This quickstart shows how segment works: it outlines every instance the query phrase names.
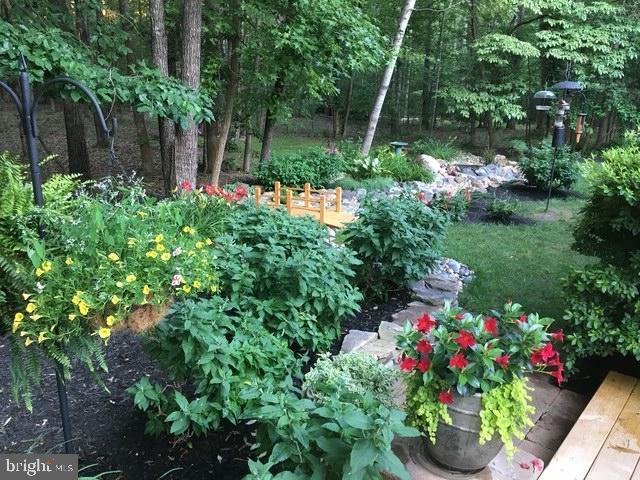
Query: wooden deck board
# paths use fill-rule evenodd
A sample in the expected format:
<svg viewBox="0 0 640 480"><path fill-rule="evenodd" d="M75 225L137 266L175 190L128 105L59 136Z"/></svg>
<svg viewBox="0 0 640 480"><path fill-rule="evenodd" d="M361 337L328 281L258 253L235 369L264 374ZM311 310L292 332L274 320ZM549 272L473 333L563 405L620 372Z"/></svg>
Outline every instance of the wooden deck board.
<svg viewBox="0 0 640 480"><path fill-rule="evenodd" d="M336 212L327 210L325 213L325 224L331 227L337 228L341 228L348 223L354 220L355 217L353 213L347 212ZM308 215L313 217L314 219L319 220L319 212L301 209L294 207L292 210L291 214L295 216L301 216Z"/></svg>
<svg viewBox="0 0 640 480"><path fill-rule="evenodd" d="M640 458L640 383L637 382L633 391L605 443L595 460L586 478L590 480L621 479L626 479L630 478L637 466Z"/></svg>
<svg viewBox="0 0 640 480"><path fill-rule="evenodd" d="M640 480L640 462L639 462L630 480Z"/></svg>
<svg viewBox="0 0 640 480"><path fill-rule="evenodd" d="M613 428L620 414L627 403L637 383L635 378L623 375L616 372L610 372L582 414L548 466L541 475L540 480L583 480L587 474Z"/></svg>

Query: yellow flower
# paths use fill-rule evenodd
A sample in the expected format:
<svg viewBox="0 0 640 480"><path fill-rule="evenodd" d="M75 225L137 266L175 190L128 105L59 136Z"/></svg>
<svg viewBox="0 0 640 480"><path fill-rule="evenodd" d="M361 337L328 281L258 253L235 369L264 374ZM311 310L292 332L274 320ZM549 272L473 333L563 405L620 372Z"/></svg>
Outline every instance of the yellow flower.
<svg viewBox="0 0 640 480"><path fill-rule="evenodd" d="M190 250L186 253L188 253L188 256L193 256L197 253L194 250Z"/></svg>
<svg viewBox="0 0 640 480"><path fill-rule="evenodd" d="M156 258L158 254L154 251L148 251L147 253L146 251L146 256L152 258Z"/></svg>
<svg viewBox="0 0 640 480"><path fill-rule="evenodd" d="M21 322L24 318L24 317L23 313L19 312L17 312L14 317L14 322Z"/></svg>
<svg viewBox="0 0 640 480"><path fill-rule="evenodd" d="M28 303L25 309L28 313L33 313L36 309L36 305L33 303Z"/></svg>
<svg viewBox="0 0 640 480"><path fill-rule="evenodd" d="M143 288L142 287L142 291L144 295L149 295L147 294L151 293L151 290L149 286L145 284Z"/></svg>
<svg viewBox="0 0 640 480"><path fill-rule="evenodd" d="M30 315L30 319L34 321L36 321L43 317L42 315L36 314L32 314L34 315Z"/></svg>
<svg viewBox="0 0 640 480"><path fill-rule="evenodd" d="M182 230L184 233L191 234L194 232L193 228L189 226L184 226Z"/></svg>
<svg viewBox="0 0 640 480"><path fill-rule="evenodd" d="M52 263L49 261L44 261L41 266L42 269L45 273L51 270L52 266Z"/></svg>
<svg viewBox="0 0 640 480"><path fill-rule="evenodd" d="M40 332L38 336L37 341L38 343L42 343L46 338L46 336L45 338L46 332Z"/></svg>
<svg viewBox="0 0 640 480"><path fill-rule="evenodd" d="M157 244L155 248L157 250L155 251L161 252L165 251L165 247L164 245L159 243L160 244Z"/></svg>
<svg viewBox="0 0 640 480"><path fill-rule="evenodd" d="M72 321L78 316L75 314L68 314L68 318L71 322Z"/></svg>
<svg viewBox="0 0 640 480"><path fill-rule="evenodd" d="M120 281L118 281L117 283L116 281L116 285L119 289L120 288L124 287L124 283Z"/></svg>
<svg viewBox="0 0 640 480"><path fill-rule="evenodd" d="M215 293L217 291L217 287L216 285L212 285L210 289L212 293Z"/></svg>
<svg viewBox="0 0 640 480"><path fill-rule="evenodd" d="M35 273L37 277L38 277L42 276L45 272L40 268L36 268L36 269Z"/></svg>
<svg viewBox="0 0 640 480"><path fill-rule="evenodd" d="M128 274L126 277L126 281L129 283L133 282L138 278L133 274Z"/></svg>
<svg viewBox="0 0 640 480"><path fill-rule="evenodd" d="M146 217L148 215L143 211L139 210L135 213L138 213L136 214L142 218Z"/></svg>
<svg viewBox="0 0 640 480"><path fill-rule="evenodd" d="M185 284L185 285L182 286L182 290L186 293L189 293L191 291L191 287Z"/></svg>
<svg viewBox="0 0 640 480"><path fill-rule="evenodd" d="M109 337L111 333L111 331L109 328L103 327L98 330L98 336L99 334L100 338L105 339Z"/></svg>
<svg viewBox="0 0 640 480"><path fill-rule="evenodd" d="M108 327L113 326L113 323L114 325L116 319L115 318L113 315L108 315L105 320Z"/></svg>
<svg viewBox="0 0 640 480"><path fill-rule="evenodd" d="M112 295L111 300L110 298L111 303L115 305L119 303L120 302L120 298L116 295Z"/></svg>
<svg viewBox="0 0 640 480"><path fill-rule="evenodd" d="M134 246L136 242L136 239L134 238L129 238L128 241L128 246Z"/></svg>
<svg viewBox="0 0 640 480"><path fill-rule="evenodd" d="M211 245L213 243L211 239L210 238L206 238L205 242L207 246L208 245Z"/></svg>
<svg viewBox="0 0 640 480"><path fill-rule="evenodd" d="M71 257L67 257L65 261L65 264L68 265L72 265L74 262L72 258Z"/></svg>
<svg viewBox="0 0 640 480"><path fill-rule="evenodd" d="M34 342L33 341L31 338L27 337L24 342L25 346L29 346L29 345Z"/></svg>
<svg viewBox="0 0 640 480"><path fill-rule="evenodd" d="M202 286L200 281L199 280L195 280L193 283L193 287L197 289L200 289L201 287Z"/></svg>
<svg viewBox="0 0 640 480"><path fill-rule="evenodd" d="M204 243L200 241L198 241L197 243L196 241L195 247L198 249L202 249L204 247Z"/></svg>
<svg viewBox="0 0 640 480"><path fill-rule="evenodd" d="M158 234L154 239L155 242L158 243L162 242L164 238L162 234Z"/></svg>
<svg viewBox="0 0 640 480"><path fill-rule="evenodd" d="M89 308L87 304L83 301L81 301L78 305L78 309L82 316L83 315L87 315L89 311Z"/></svg>
<svg viewBox="0 0 640 480"><path fill-rule="evenodd" d="M164 261L168 261L171 257L171 254L167 252L166 252L161 255L161 259Z"/></svg>
<svg viewBox="0 0 640 480"><path fill-rule="evenodd" d="M22 296L25 301L29 299L32 295L32 294L23 293Z"/></svg>
<svg viewBox="0 0 640 480"><path fill-rule="evenodd" d="M74 305L78 305L81 301L81 298L77 292L72 298L72 302Z"/></svg>
<svg viewBox="0 0 640 480"><path fill-rule="evenodd" d="M121 258L115 253L111 253L108 255L108 259L114 262L116 262Z"/></svg>

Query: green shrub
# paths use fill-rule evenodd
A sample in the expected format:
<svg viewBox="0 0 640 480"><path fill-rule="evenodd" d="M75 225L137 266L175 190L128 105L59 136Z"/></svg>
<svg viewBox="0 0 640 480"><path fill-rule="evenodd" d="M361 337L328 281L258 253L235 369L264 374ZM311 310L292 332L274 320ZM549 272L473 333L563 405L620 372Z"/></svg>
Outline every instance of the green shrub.
<svg viewBox="0 0 640 480"><path fill-rule="evenodd" d="M208 300L189 300L174 304L166 316L145 339L147 349L161 364L171 377L171 385L152 384L148 377L144 377L127 390L133 397L136 406L147 413L147 422L145 432L157 435L163 432L179 435L189 432L198 435L217 429L223 418L235 422L242 415L246 403L240 393L248 386L269 387L281 383L291 373L300 369L300 363L289 349L286 341L271 334L250 314L242 313L232 304L219 297Z"/></svg>
<svg viewBox="0 0 640 480"><path fill-rule="evenodd" d="M412 195L406 194L399 197L365 198L357 219L347 225L341 233L341 238L349 248L356 252L357 257L362 263L356 267L358 282L367 293L380 297L385 295L389 288L404 288L408 282L418 279L425 275L439 256L439 251L449 219L437 209L431 208Z"/></svg>
<svg viewBox="0 0 640 480"><path fill-rule="evenodd" d="M353 352L337 355L332 358L326 355L320 357L311 371L306 374L304 380L304 390L308 397L322 401L336 395L357 405L369 393L382 403L391 406L393 401L392 394L393 381L397 379L397 370L380 364L376 358L366 353L358 352Z"/></svg>
<svg viewBox="0 0 640 480"><path fill-rule="evenodd" d="M457 222L462 220L465 218L467 209L469 204L469 193L465 191L459 191L452 195L450 192L437 192L429 199L419 194L419 198L432 208L435 208L445 215L453 222Z"/></svg>
<svg viewBox="0 0 640 480"><path fill-rule="evenodd" d="M490 217L495 220L501 222L508 222L516 212L519 206L517 199L502 199L494 197L487 207L487 211Z"/></svg>
<svg viewBox="0 0 640 480"><path fill-rule="evenodd" d="M590 162L585 169L585 178L589 186L589 198L581 213L574 233L575 241L574 248L582 253L599 257L599 263L572 274L566 284L568 306L565 318L570 325L567 365L572 368L576 358L592 355L630 354L640 359L640 144L635 136L629 135L625 146L612 148L602 153L603 163Z"/></svg>
<svg viewBox="0 0 640 480"><path fill-rule="evenodd" d="M335 186L339 186L344 190L355 190L363 188L369 191L373 191L384 190L392 187L395 183L394 179L390 177L378 176L367 178L357 179L347 176L336 182Z"/></svg>
<svg viewBox="0 0 640 480"><path fill-rule="evenodd" d="M321 364L310 371L306 378L319 379L335 378L333 372L342 377L346 371L345 382L340 381L324 383L311 382L324 393L319 396L317 390L311 398L302 396L292 389L284 392L267 393L247 388L246 395L254 401L254 406L244 417L257 420L258 427L256 448L265 455L263 461L249 461L250 473L244 480L262 480L280 478L304 480L312 478L331 480L359 478L364 479L382 479L380 471L384 470L404 480L409 480L409 476L401 462L391 449L391 442L394 436L418 436L420 432L404 425L405 413L380 401L377 396L382 388L382 398L388 399L391 395L390 390L379 382L374 383L363 375L358 375L352 368L344 369L344 365L364 362L363 366L371 372L386 368L370 364L376 360L362 360L357 357L349 357L347 361L339 356L335 359L343 367L332 367L330 359L324 359ZM276 475L270 473L272 469L280 473Z"/></svg>
<svg viewBox="0 0 640 480"><path fill-rule="evenodd" d="M328 241L327 229L309 217L291 217L282 209L257 208L251 205L245 205L228 218L227 229L236 245L221 246L223 250L220 255L222 291L237 303L245 311L249 311L263 321L269 330L285 337L293 345L314 350L327 348L340 334L340 322L342 318L357 311L361 295L351 282L355 274L353 268L357 261L351 250L333 245Z"/></svg>
<svg viewBox="0 0 640 480"><path fill-rule="evenodd" d="M269 161L258 164L254 170L254 174L260 183L267 187L272 186L273 182L280 181L284 186L301 187L308 182L315 188L325 187L332 183L345 169L345 162L340 154L328 152L321 148L311 148L297 153L281 154L273 154Z"/></svg>
<svg viewBox="0 0 640 480"><path fill-rule="evenodd" d="M394 151L388 146L377 148L372 156L379 159L380 164L383 174L391 177L398 181L404 182L407 181L420 181L428 183L433 181L433 173L416 160L408 158L404 155L396 155Z"/></svg>
<svg viewBox="0 0 640 480"><path fill-rule="evenodd" d="M521 169L528 183L540 189L549 189L551 182L551 178L552 168L555 150L549 142L545 142L536 147L532 148L529 157L525 154L520 158L519 163ZM552 188L569 188L574 184L578 177L579 173L579 165L581 158L580 153L570 151L567 146L558 150L553 177Z"/></svg>
<svg viewBox="0 0 640 480"><path fill-rule="evenodd" d="M435 138L425 138L427 139L411 142L409 150L413 156L422 155L428 155L441 160L449 161L456 157L458 153L458 149L454 146L452 141L444 142Z"/></svg>

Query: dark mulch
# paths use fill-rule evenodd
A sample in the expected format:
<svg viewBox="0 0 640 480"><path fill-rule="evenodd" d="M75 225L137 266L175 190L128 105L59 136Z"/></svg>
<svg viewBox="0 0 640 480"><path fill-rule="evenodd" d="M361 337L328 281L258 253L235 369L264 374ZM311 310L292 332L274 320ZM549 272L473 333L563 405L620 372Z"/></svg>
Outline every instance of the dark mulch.
<svg viewBox="0 0 640 480"><path fill-rule="evenodd" d="M533 201L546 200L548 194L548 190L542 189L518 183L508 185L504 185L492 190L501 198L507 197L516 199L520 201ZM564 199L567 198L580 198L584 197L581 193L567 189L557 189L552 191L552 198Z"/></svg>
<svg viewBox="0 0 640 480"><path fill-rule="evenodd" d="M153 437L144 434L145 414L136 409L126 389L144 375L150 375L152 379L161 382L167 380L159 365L143 351L140 337L128 332L115 333L107 350L107 362L111 371L103 377L110 393L98 386L91 375L81 367L74 370L73 379L67 384L75 446L80 456L80 466L97 465L84 473L91 474L120 469L120 474L109 477L120 479L156 479L168 472L164 479L199 479L238 480L248 473L247 466L254 428L250 426L225 424L218 431L203 438L191 438L191 448L185 443L176 444L169 436ZM41 387L35 393L33 414L29 414L10 398L8 344L0 337L0 452L63 452L63 444L55 377L51 367L45 370ZM342 339L350 329L376 331L381 320L389 320L391 314L404 308L411 300L408 292L402 291L390 296L389 301L364 303L361 312L343 322L341 338L332 346L332 353L339 351Z"/></svg>
<svg viewBox="0 0 640 480"><path fill-rule="evenodd" d="M563 387L581 394L590 395L594 394L608 373L613 370L623 374L636 377L640 376L640 362L631 356L623 356L618 354L607 357L599 357L595 356L579 359L576 364L577 371L571 375L563 385Z"/></svg>

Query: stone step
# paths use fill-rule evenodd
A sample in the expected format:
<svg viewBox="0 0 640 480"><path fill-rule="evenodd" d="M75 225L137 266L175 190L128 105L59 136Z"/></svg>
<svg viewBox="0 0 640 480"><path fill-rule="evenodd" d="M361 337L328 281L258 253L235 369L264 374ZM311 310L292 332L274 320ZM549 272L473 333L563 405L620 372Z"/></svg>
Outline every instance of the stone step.
<svg viewBox="0 0 640 480"><path fill-rule="evenodd" d="M440 307L423 303L419 301L412 301L405 310L392 314L393 323L404 325L404 322L408 320L411 321L415 320L416 318L426 312L432 314L441 309Z"/></svg>
<svg viewBox="0 0 640 480"><path fill-rule="evenodd" d="M386 363L394 359L397 354L395 346L395 341L379 340L368 342L357 350L360 352L367 353L372 355L377 358L380 363Z"/></svg>
<svg viewBox="0 0 640 480"><path fill-rule="evenodd" d="M359 330L350 330L348 334L344 337L340 352L343 353L348 353L353 351L358 350L365 346L365 345L378 339L378 334L374 332L363 331Z"/></svg>

